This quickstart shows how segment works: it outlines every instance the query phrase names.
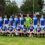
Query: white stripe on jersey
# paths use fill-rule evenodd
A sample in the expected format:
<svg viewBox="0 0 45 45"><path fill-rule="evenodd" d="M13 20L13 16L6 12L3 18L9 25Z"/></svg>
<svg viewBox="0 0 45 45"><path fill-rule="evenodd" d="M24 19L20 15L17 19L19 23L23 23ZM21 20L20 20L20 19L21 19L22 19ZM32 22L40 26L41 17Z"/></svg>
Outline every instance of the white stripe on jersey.
<svg viewBox="0 0 45 45"><path fill-rule="evenodd" d="M14 19L10 18L9 17L9 21L12 21Z"/></svg>

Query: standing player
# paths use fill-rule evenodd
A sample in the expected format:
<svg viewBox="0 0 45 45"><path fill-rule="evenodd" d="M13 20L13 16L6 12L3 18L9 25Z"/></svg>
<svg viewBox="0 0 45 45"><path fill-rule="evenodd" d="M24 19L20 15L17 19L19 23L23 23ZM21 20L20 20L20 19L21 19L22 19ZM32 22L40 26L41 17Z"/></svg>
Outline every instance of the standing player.
<svg viewBox="0 0 45 45"><path fill-rule="evenodd" d="M4 18L3 25L4 23L7 28L8 28L8 25L9 21L6 15Z"/></svg>
<svg viewBox="0 0 45 45"><path fill-rule="evenodd" d="M37 24L38 20L36 16L36 14L34 14L33 19L33 25L35 30L37 28Z"/></svg>
<svg viewBox="0 0 45 45"><path fill-rule="evenodd" d="M19 17L20 29L23 30L24 26L24 18L22 14L20 16L22 17Z"/></svg>
<svg viewBox="0 0 45 45"><path fill-rule="evenodd" d="M24 23L26 30L30 30L30 27L32 22L32 18L29 17L29 14L27 14L27 17L25 19L25 23Z"/></svg>
<svg viewBox="0 0 45 45"><path fill-rule="evenodd" d="M13 21L14 21L12 16L10 16L9 20L9 24L13 25Z"/></svg>
<svg viewBox="0 0 45 45"><path fill-rule="evenodd" d="M19 22L19 17L18 19L17 15L15 15L14 22L17 29L17 26Z"/></svg>
<svg viewBox="0 0 45 45"><path fill-rule="evenodd" d="M43 14L40 19L40 26L42 29L43 31L44 25L44 21Z"/></svg>
<svg viewBox="0 0 45 45"><path fill-rule="evenodd" d="M3 25L3 20L1 15L0 17L0 32L2 32L2 29L1 29Z"/></svg>

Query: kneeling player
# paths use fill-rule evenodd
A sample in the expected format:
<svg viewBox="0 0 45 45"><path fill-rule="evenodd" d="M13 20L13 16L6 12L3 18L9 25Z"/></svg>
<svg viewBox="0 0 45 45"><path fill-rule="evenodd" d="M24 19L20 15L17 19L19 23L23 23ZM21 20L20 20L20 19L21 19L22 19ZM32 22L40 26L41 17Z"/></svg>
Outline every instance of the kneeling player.
<svg viewBox="0 0 45 45"><path fill-rule="evenodd" d="M8 29L5 25L6 24L3 24L2 29L2 34L6 34L6 33Z"/></svg>
<svg viewBox="0 0 45 45"><path fill-rule="evenodd" d="M30 32L32 32L34 29L33 24L31 24L30 28Z"/></svg>
<svg viewBox="0 0 45 45"><path fill-rule="evenodd" d="M20 28L20 24L18 24L16 28L16 35L19 35L21 33Z"/></svg>
<svg viewBox="0 0 45 45"><path fill-rule="evenodd" d="M31 24L30 29L30 36L32 36L34 32L33 31L34 29L33 24Z"/></svg>
<svg viewBox="0 0 45 45"><path fill-rule="evenodd" d="M23 34L24 25L20 25L20 32L21 30Z"/></svg>
<svg viewBox="0 0 45 45"><path fill-rule="evenodd" d="M40 34L42 30L41 29L39 22L36 29L37 34Z"/></svg>
<svg viewBox="0 0 45 45"><path fill-rule="evenodd" d="M23 32L24 37L25 36L29 36L30 35L30 31L29 27L27 31L27 28L24 27Z"/></svg>
<svg viewBox="0 0 45 45"><path fill-rule="evenodd" d="M14 34L15 36L16 31L16 27L13 23L12 27L13 29L12 34Z"/></svg>
<svg viewBox="0 0 45 45"><path fill-rule="evenodd" d="M12 35L13 29L13 28L10 24L8 28L10 35Z"/></svg>

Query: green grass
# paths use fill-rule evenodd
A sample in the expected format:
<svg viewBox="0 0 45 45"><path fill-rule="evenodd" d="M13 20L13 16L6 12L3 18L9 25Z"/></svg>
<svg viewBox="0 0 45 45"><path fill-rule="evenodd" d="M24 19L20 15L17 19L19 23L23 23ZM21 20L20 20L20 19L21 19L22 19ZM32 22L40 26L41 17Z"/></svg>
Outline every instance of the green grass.
<svg viewBox="0 0 45 45"><path fill-rule="evenodd" d="M0 36L0 45L45 45L45 38L35 38L23 37L4 37Z"/></svg>

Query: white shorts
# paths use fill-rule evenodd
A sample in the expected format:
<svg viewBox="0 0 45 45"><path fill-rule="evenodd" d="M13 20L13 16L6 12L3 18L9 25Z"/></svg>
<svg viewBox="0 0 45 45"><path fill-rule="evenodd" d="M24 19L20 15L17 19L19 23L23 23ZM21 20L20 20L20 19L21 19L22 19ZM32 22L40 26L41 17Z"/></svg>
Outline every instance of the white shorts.
<svg viewBox="0 0 45 45"><path fill-rule="evenodd" d="M37 25L33 25L34 29L34 31L37 27Z"/></svg>
<svg viewBox="0 0 45 45"><path fill-rule="evenodd" d="M45 26L40 25L40 26L42 30Z"/></svg>
<svg viewBox="0 0 45 45"><path fill-rule="evenodd" d="M19 33L17 32L14 33L17 35L19 35Z"/></svg>
<svg viewBox="0 0 45 45"><path fill-rule="evenodd" d="M8 28L9 27L8 24L6 24L4 25Z"/></svg>
<svg viewBox="0 0 45 45"><path fill-rule="evenodd" d="M20 28L23 29L24 27L24 25L20 25Z"/></svg>
<svg viewBox="0 0 45 45"><path fill-rule="evenodd" d="M15 28L15 26L11 26L13 27L14 30Z"/></svg>
<svg viewBox="0 0 45 45"><path fill-rule="evenodd" d="M21 28L17 27L16 30L17 28L17 30Z"/></svg>

